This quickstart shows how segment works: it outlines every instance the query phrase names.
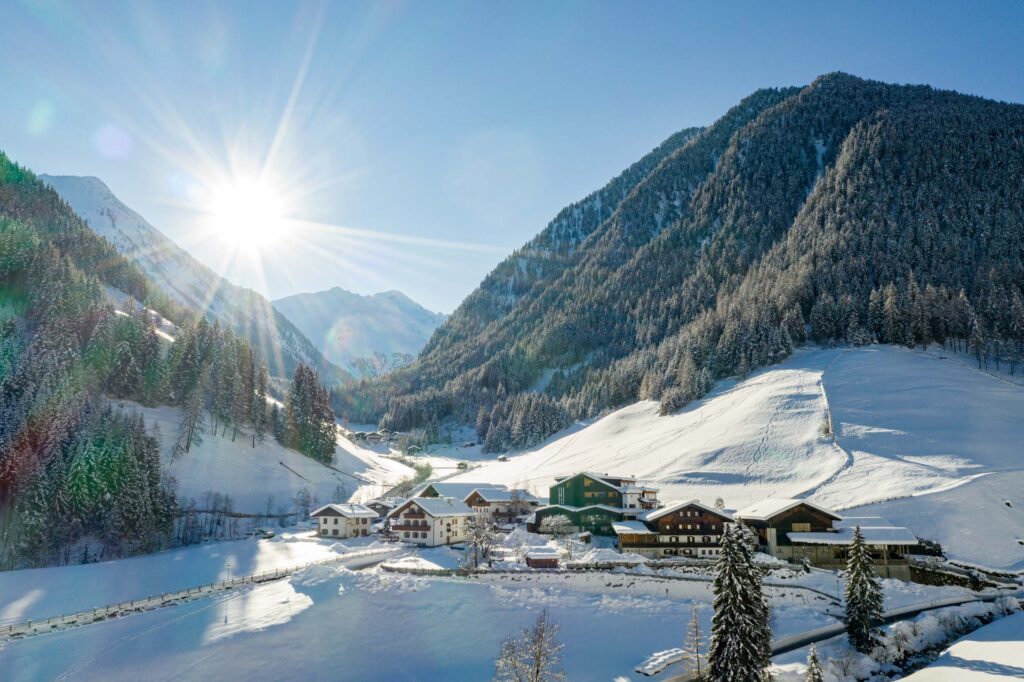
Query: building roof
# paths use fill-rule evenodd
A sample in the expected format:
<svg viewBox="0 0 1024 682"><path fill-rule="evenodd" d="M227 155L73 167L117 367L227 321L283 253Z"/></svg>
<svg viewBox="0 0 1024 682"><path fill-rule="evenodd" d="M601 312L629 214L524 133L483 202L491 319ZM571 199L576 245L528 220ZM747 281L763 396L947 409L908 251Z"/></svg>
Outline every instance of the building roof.
<svg viewBox="0 0 1024 682"><path fill-rule="evenodd" d="M627 484L620 487L621 492L625 493L630 492L657 492L661 489L657 488L643 485Z"/></svg>
<svg viewBox="0 0 1024 682"><path fill-rule="evenodd" d="M655 535L658 533L649 529L646 524L640 521L617 521L612 523L612 528L617 535L626 534L636 534Z"/></svg>
<svg viewBox="0 0 1024 682"><path fill-rule="evenodd" d="M487 488L500 489L505 487L498 484L479 482L454 482L443 481L439 482L428 482L421 484L412 490L410 497L422 497L424 492L431 487L441 496L453 497L463 501L474 489L483 488Z"/></svg>
<svg viewBox="0 0 1024 682"><path fill-rule="evenodd" d="M908 528L888 525L879 527L860 527L866 544L871 545L916 545L919 541ZM852 544L854 528L844 527L835 532L790 532L786 534L793 543L835 545L848 545Z"/></svg>
<svg viewBox="0 0 1024 682"><path fill-rule="evenodd" d="M832 517L837 520L842 520L841 516L826 508L803 499L789 498L769 498L735 512L734 518L746 520L767 521L780 514L802 504Z"/></svg>
<svg viewBox="0 0 1024 682"><path fill-rule="evenodd" d="M536 559L557 559L560 557L560 553L557 549L549 547L539 547L535 548L532 548L523 555L527 558Z"/></svg>
<svg viewBox="0 0 1024 682"><path fill-rule="evenodd" d="M371 509L361 504L328 504L322 506L310 513L311 518L325 515L332 516L337 515L349 518L376 518L378 514Z"/></svg>
<svg viewBox="0 0 1024 682"><path fill-rule="evenodd" d="M376 498L365 503L366 505L377 504L385 507L392 508L399 506L406 500L400 497L385 497L383 498Z"/></svg>
<svg viewBox="0 0 1024 682"><path fill-rule="evenodd" d="M389 517L398 515L400 511L410 504L414 504L421 508L428 515L434 517L459 516L471 516L477 514L461 500L450 497L418 497L407 500L406 503L396 508L389 513Z"/></svg>
<svg viewBox="0 0 1024 682"><path fill-rule="evenodd" d="M631 483L635 483L637 479L631 476L615 476L607 474L601 474L589 471L576 472L578 473L558 476L554 477L557 483L574 478L578 476L584 475L592 479L596 479L613 488L621 491L622 486L617 485L609 482L615 480Z"/></svg>
<svg viewBox="0 0 1024 682"><path fill-rule="evenodd" d="M486 502L502 502L511 501L513 493L519 492L519 501L540 503L540 499L533 495L526 490L518 489L510 489L498 487L477 487L466 496L466 498L470 497L474 492L478 493Z"/></svg>
<svg viewBox="0 0 1024 682"><path fill-rule="evenodd" d="M661 517L688 506L695 506L715 515L731 520L732 518L729 514L725 512L704 504L697 499L682 501L672 502L665 506L658 509L648 511L638 517L640 519L644 521L653 521Z"/></svg>
<svg viewBox="0 0 1024 682"><path fill-rule="evenodd" d="M616 513L622 513L628 510L603 504L588 505L580 507L569 505L559 504L555 504L539 508L535 511L542 511L550 509L560 509L572 512L578 512L589 509L600 509Z"/></svg>

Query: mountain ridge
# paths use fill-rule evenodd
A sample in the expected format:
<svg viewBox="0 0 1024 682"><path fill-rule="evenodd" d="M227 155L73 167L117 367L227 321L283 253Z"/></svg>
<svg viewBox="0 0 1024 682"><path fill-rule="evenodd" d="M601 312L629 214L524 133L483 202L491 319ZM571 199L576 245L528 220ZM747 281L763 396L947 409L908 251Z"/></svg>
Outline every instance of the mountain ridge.
<svg viewBox="0 0 1024 682"><path fill-rule="evenodd" d="M434 331L447 316L426 309L397 289L371 294L358 294L337 286L323 291L296 294L273 300L272 304L318 346L327 358L358 378L372 377L409 364L426 344Z"/></svg>
<svg viewBox="0 0 1024 682"><path fill-rule="evenodd" d="M507 264L499 265L440 328L416 362L367 389L360 406L370 406L389 428L430 430L443 419L477 424L482 439L497 425L493 448L522 447L574 420L642 398L658 399L668 413L705 392L715 380L778 361L809 336L815 341L913 343L952 339L977 346L979 355L996 361L1020 350L1024 327L1020 311L1024 200L1021 192L1024 107L922 86L892 85L833 72L801 88L759 90L659 160L553 270L519 283L514 297L497 295L511 290ZM543 373L554 375L541 393L532 390ZM557 261L557 248L537 258Z"/></svg>
<svg viewBox="0 0 1024 682"><path fill-rule="evenodd" d="M59 176L42 174L38 177L55 189L95 232L106 238L122 253L138 264L161 288L178 301L230 326L253 346L267 362L272 376L286 380L300 361L315 368L327 382L348 381L352 377L328 361L291 321L275 309L266 298L254 291L234 284L215 272L166 236L118 198L100 178L93 176Z"/></svg>

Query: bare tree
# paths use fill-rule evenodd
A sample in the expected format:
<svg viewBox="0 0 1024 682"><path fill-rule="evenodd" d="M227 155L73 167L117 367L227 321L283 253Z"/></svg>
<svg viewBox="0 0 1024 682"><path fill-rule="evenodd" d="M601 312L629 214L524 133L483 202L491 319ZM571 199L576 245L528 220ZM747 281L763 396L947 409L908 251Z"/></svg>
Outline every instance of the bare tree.
<svg viewBox="0 0 1024 682"><path fill-rule="evenodd" d="M564 515L553 515L543 519L540 526L541 533L548 534L557 542L571 535L573 527L570 518ZM569 554L569 558L572 559L572 552L571 541L567 541L566 546Z"/></svg>
<svg viewBox="0 0 1024 682"><path fill-rule="evenodd" d="M688 663L688 671L694 675L696 679L700 679L703 673L702 662L704 656L702 652L704 645L704 639L698 618L696 605L692 609L691 618L687 630L684 649L685 655L685 659Z"/></svg>
<svg viewBox="0 0 1024 682"><path fill-rule="evenodd" d="M510 636L504 641L495 664L494 682L562 682L567 678L561 668L561 653L563 646L557 639L558 625L551 620L546 610L542 610L532 628L522 630L518 638Z"/></svg>
<svg viewBox="0 0 1024 682"><path fill-rule="evenodd" d="M478 516L472 518L467 525L467 542L466 546L467 560L470 560L473 568L478 567L481 560L486 560L490 566L491 560L491 552L497 542L497 536L489 520Z"/></svg>

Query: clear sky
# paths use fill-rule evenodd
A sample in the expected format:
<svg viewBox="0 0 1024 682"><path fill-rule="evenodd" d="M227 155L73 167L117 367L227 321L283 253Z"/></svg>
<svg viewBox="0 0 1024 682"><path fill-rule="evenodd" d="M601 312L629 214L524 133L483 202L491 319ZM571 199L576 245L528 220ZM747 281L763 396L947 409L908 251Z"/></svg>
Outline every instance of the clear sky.
<svg viewBox="0 0 1024 682"><path fill-rule="evenodd" d="M98 176L151 223L237 283L261 289L272 297L339 286L362 293L398 288L431 309L450 312L503 256L543 228L561 207L588 194L681 127L707 124L758 87L806 84L821 73L838 70L891 82L924 83L1006 101L1024 102L1024 2L555 2L282 2L26 2L0 2L0 149L37 172ZM258 175L286 207L289 235L239 258L212 230L207 215L195 208L228 179Z"/></svg>

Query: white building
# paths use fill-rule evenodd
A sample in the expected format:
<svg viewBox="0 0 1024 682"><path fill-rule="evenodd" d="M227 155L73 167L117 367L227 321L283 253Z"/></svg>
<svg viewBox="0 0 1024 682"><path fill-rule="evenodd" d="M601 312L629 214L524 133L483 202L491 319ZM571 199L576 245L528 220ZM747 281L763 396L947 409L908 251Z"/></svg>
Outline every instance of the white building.
<svg viewBox="0 0 1024 682"><path fill-rule="evenodd" d="M541 504L541 500L524 489L509 489L501 487L487 487L481 486L474 489L463 501L471 508L483 517L500 524L507 524L515 522L536 510Z"/></svg>
<svg viewBox="0 0 1024 682"><path fill-rule="evenodd" d="M370 534L371 523L378 518L376 512L362 504L349 504L327 504L313 511L309 516L317 521L317 534L322 537L343 538L364 537Z"/></svg>
<svg viewBox="0 0 1024 682"><path fill-rule="evenodd" d="M429 547L458 543L466 541L469 522L477 513L460 500L449 497L416 497L408 500L389 514L390 530L403 541Z"/></svg>

